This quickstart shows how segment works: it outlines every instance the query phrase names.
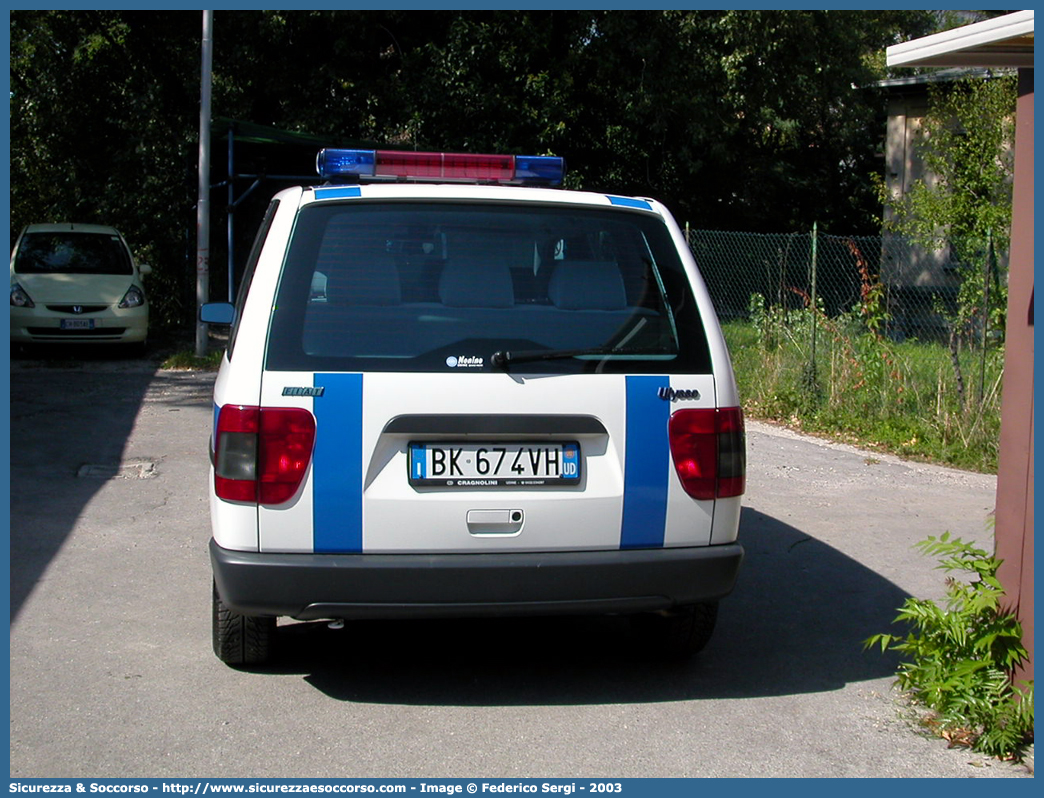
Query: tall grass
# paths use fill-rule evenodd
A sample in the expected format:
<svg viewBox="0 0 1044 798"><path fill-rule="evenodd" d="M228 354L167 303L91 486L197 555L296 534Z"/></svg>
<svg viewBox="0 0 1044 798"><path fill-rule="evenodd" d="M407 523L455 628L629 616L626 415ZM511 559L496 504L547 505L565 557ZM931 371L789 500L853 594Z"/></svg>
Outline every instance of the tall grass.
<svg viewBox="0 0 1044 798"><path fill-rule="evenodd" d="M750 417L779 422L912 459L919 459L986 473L996 473L1000 425L1000 391L1003 360L1002 349L981 350L965 347L954 355L942 344L913 341L893 342L869 329L863 320L845 316L833 319L809 310L789 311L785 317L752 304L751 322L728 322L724 327L744 407ZM815 324L815 357L811 352Z"/></svg>

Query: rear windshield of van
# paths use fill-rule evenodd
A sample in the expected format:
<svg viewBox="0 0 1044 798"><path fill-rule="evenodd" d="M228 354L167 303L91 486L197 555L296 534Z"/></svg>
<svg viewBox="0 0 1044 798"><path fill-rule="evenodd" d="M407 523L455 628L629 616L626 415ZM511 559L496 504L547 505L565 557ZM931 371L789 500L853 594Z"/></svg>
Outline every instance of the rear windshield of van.
<svg viewBox="0 0 1044 798"><path fill-rule="evenodd" d="M131 275L133 270L128 251L118 236L100 233L68 232L38 232L27 233L22 237L15 260L15 272L26 274Z"/></svg>
<svg viewBox="0 0 1044 798"><path fill-rule="evenodd" d="M504 369L514 372L710 373L710 362L702 324L670 233L658 217L630 210L581 207L384 201L380 203L315 203L301 209L286 256L269 336L267 367L272 370L460 372Z"/></svg>

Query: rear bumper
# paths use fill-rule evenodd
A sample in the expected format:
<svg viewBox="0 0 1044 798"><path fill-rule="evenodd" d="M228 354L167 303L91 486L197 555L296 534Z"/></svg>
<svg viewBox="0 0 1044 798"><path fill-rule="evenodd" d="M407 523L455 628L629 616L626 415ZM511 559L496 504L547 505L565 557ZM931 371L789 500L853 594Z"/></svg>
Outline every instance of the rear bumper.
<svg viewBox="0 0 1044 798"><path fill-rule="evenodd" d="M719 599L732 591L744 552L739 543L720 546L585 552L411 555L359 554L290 554L241 552L224 549L211 540L210 553L217 589L225 605L238 614L288 616L303 620L336 618L461 617L469 616L622 613L658 610Z"/></svg>

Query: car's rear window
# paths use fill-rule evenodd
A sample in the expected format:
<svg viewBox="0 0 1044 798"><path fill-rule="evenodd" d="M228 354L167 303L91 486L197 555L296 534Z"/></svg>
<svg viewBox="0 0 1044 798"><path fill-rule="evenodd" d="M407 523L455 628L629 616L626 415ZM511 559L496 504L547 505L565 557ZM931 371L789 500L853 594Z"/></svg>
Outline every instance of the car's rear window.
<svg viewBox="0 0 1044 798"><path fill-rule="evenodd" d="M39 274L128 275L133 273L130 257L119 236L101 233L71 232L40 232L25 234L21 240L15 260L15 272L25 274Z"/></svg>
<svg viewBox="0 0 1044 798"><path fill-rule="evenodd" d="M471 372L504 368L493 353L511 353L511 372L656 372L707 373L711 369L703 327L670 233L659 218L642 212L561 205L386 202L316 203L300 210L285 261L269 336L267 367L273 370Z"/></svg>

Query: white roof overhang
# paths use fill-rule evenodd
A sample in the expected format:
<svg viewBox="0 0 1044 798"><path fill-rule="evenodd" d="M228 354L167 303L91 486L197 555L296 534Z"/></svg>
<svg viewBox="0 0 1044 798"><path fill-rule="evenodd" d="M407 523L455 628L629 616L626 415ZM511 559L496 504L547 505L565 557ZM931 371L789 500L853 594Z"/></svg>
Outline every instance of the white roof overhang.
<svg viewBox="0 0 1044 798"><path fill-rule="evenodd" d="M1034 29L1034 10L1027 10L1013 13L888 47L886 53L888 67L905 66L953 67L958 66L1033 67Z"/></svg>

